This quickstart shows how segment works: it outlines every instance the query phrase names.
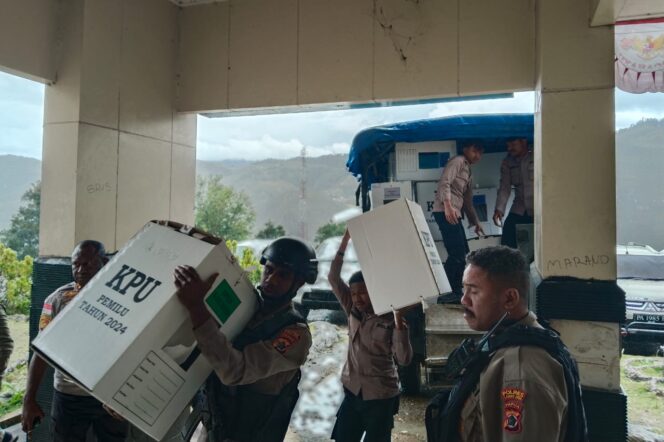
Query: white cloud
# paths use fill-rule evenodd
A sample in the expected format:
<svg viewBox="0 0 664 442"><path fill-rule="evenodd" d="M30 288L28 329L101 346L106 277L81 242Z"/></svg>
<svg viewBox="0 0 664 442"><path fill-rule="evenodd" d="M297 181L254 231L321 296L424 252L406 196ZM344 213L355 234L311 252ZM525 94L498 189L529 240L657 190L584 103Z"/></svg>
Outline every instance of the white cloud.
<svg viewBox="0 0 664 442"><path fill-rule="evenodd" d="M42 154L42 137L44 88L42 84L4 73L0 72L0 154L10 154L40 158Z"/></svg>
<svg viewBox="0 0 664 442"><path fill-rule="evenodd" d="M522 92L520 93L515 93L513 98L505 98L443 103L436 104L435 108L429 114L429 118L435 118L463 114L511 113L530 113L534 112L534 92Z"/></svg>
<svg viewBox="0 0 664 442"><path fill-rule="evenodd" d="M275 139L270 135L264 134L258 139L241 139L233 138L225 140L219 143L212 142L199 139L197 156L201 159L211 160L234 159L257 160L268 158L282 159L295 157L299 155L303 146L302 142L296 139L291 139L287 141L283 141Z"/></svg>
<svg viewBox="0 0 664 442"><path fill-rule="evenodd" d="M635 94L627 93L617 89L615 94L616 120L616 129L625 128L645 118L655 118L660 119L664 118L664 93L655 93Z"/></svg>
<svg viewBox="0 0 664 442"><path fill-rule="evenodd" d="M286 159L295 157L300 155L304 146L301 140L293 138L287 141L278 140L269 135L264 135L259 139L231 139L221 143L217 143L199 140L198 149L198 159L213 160L242 159L247 160L260 160L268 158L279 159ZM334 154L343 154L348 153L350 147L349 143L335 143L325 146L306 146L306 156L313 157Z"/></svg>
<svg viewBox="0 0 664 442"><path fill-rule="evenodd" d="M206 160L235 159L259 160L269 158L291 158L299 155L303 146L307 146L307 155L316 156L337 153L346 154L354 136L363 129L374 126L404 121L461 114L534 112L534 92L515 93L513 98L494 99L415 105L267 115L217 118L198 117L197 157ZM41 158L44 88L41 84L0 72L0 154L8 153ZM616 91L616 129L627 127L645 118L664 118L664 94L645 94L637 95Z"/></svg>

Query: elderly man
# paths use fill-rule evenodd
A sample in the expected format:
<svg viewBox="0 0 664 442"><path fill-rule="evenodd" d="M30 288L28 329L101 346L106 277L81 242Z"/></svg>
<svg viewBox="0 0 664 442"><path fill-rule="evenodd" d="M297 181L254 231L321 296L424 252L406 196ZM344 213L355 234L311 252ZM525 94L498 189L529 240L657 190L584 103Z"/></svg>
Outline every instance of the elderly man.
<svg viewBox="0 0 664 442"><path fill-rule="evenodd" d="M471 329L488 332L478 345L472 345L467 342L449 356L448 365L459 369L450 375L460 377L452 391L437 396L428 407L426 415L428 441L509 441L574 442L587 440L586 424L576 363L556 333L542 327L528 307L527 299L529 275L525 258L516 250L501 245L471 252L467 258L468 263L463 276L464 294L461 300L465 319Z"/></svg>
<svg viewBox="0 0 664 442"><path fill-rule="evenodd" d="M53 423L53 440L65 442L85 441L87 432L91 426L98 440L112 442L125 441L128 431L128 423L112 416L99 401L94 398L65 375L56 370L54 377L54 392L51 416ZM107 261L103 244L97 241L87 240L78 244L72 253L71 264L74 281L59 288L45 299L39 324L39 331L43 330L86 285ZM24 431L30 433L34 427L45 415L36 400L36 394L47 367L46 361L34 354L29 367L26 391L23 402L22 425Z"/></svg>
<svg viewBox="0 0 664 442"><path fill-rule="evenodd" d="M502 233L501 244L517 249L516 224L532 224L534 219L534 159L533 152L528 149L528 141L524 138L515 138L507 141L508 156L503 161L501 165L501 175L493 221L498 226L502 226ZM515 190L515 197L509 213L503 224L502 222L508 200L513 186Z"/></svg>
<svg viewBox="0 0 664 442"><path fill-rule="evenodd" d="M480 161L484 149L478 142L468 141L463 144L463 154L450 159L444 169L438 184L437 194L434 202L433 215L439 227L448 256L444 266L453 294L444 301L458 302L462 295L462 276L465 263L465 256L469 250L464 228L461 222L462 210L468 216L471 226L475 226L476 235L485 235L473 205L472 178L471 165Z"/></svg>

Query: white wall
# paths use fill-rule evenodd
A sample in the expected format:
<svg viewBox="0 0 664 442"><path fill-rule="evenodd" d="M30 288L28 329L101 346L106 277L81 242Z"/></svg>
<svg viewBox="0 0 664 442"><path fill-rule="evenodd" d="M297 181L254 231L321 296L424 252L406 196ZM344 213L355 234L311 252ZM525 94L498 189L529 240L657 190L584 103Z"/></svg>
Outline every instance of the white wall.
<svg viewBox="0 0 664 442"><path fill-rule="evenodd" d="M317 104L460 96L535 89L535 0L507 0L496 2L477 0L421 0L416 2L397 0L231 0L224 2L180 9L180 49L177 109L181 111L204 111Z"/></svg>
<svg viewBox="0 0 664 442"><path fill-rule="evenodd" d="M55 0L26 0L14 1L8 0L0 2L0 70L35 80L49 83L55 79L56 35L57 16L59 3Z"/></svg>

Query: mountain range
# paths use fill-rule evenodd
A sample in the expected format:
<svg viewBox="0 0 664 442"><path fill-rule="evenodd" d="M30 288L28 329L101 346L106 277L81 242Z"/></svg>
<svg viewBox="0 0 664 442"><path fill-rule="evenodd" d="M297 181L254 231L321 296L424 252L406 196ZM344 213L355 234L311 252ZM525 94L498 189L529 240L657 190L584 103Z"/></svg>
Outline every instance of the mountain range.
<svg viewBox="0 0 664 442"><path fill-rule="evenodd" d="M267 221L282 225L288 234L300 235L304 227L308 240L313 238L318 227L330 221L335 214L355 205L356 179L348 173L345 167L346 155L331 155L306 159L304 166L301 158L283 160L243 161L197 161L198 176L222 175L222 183L247 194L256 214L254 233L261 229ZM650 245L657 249L664 249L664 228L659 224L664 213L664 120L644 120L616 133L616 162L618 242L623 244L630 242ZM21 196L30 185L40 177L41 165L40 160L10 155L0 155L0 229L8 227L11 216L18 210Z"/></svg>

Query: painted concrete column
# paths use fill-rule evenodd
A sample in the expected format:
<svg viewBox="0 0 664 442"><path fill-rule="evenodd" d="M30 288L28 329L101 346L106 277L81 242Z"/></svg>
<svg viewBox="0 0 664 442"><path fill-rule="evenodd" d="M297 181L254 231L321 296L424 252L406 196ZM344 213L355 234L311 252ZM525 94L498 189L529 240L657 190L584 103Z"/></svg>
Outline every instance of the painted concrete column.
<svg viewBox="0 0 664 442"><path fill-rule="evenodd" d="M171 219L192 224L195 187L195 159L196 115L174 113L176 72L177 6L162 0L72 0L61 3L58 43L57 81L46 88L45 105L40 238L40 255L68 256L75 242L88 238L102 240L109 250L117 250L143 224L152 219Z"/></svg>
<svg viewBox="0 0 664 442"><path fill-rule="evenodd" d="M536 289L538 315L551 319L553 328L558 330L578 363L591 436L591 440L624 440L626 407L624 396L620 394L620 346L619 321L624 318L624 296L616 284L615 124L613 65L613 26L590 27L590 1L567 0L557 1L539 0L536 14L538 55L535 148L536 187L535 192L535 267L542 279Z"/></svg>

